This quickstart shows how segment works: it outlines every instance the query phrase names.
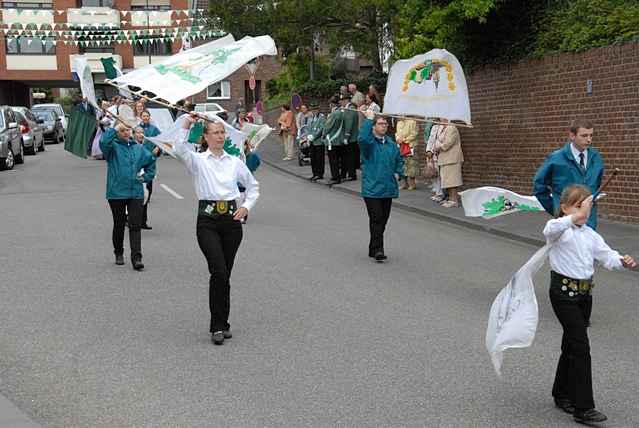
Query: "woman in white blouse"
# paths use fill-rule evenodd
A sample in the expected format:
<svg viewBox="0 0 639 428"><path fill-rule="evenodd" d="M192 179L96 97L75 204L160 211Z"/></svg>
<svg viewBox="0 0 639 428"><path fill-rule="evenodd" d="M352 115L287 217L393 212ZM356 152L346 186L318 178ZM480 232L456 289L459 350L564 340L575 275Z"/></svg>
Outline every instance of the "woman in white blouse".
<svg viewBox="0 0 639 428"><path fill-rule="evenodd" d="M202 145L208 149L200 153L196 153L188 142L188 132L191 126L197 119L193 116L185 116L183 130L174 144L175 153L193 177L193 182L199 202L196 233L199 246L207 261L210 274L209 287L209 303L211 315L210 329L213 343L220 345L226 340L232 337L228 321L230 305L230 278L235 256L242 239L242 228L241 221L255 204L259 196L259 185L246 166L238 157L232 156L224 151L225 129L221 122L209 122L205 123ZM238 182L246 188L245 199L240 207L236 207L236 200L240 197Z"/></svg>

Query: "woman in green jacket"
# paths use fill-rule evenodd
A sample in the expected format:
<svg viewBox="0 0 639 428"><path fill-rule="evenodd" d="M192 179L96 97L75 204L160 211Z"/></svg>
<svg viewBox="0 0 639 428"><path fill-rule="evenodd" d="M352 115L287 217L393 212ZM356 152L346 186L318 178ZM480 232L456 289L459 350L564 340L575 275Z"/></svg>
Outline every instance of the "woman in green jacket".
<svg viewBox="0 0 639 428"><path fill-rule="evenodd" d="M148 151L143 145L137 143L131 139L131 129L123 124L118 124L115 128L107 130L100 141L100 148L107 163L106 197L109 203L113 217L113 227L112 238L116 265L124 265L123 252L124 231L128 212L129 232L132 265L135 270L143 270L141 247L141 228L144 192L142 183L148 182L155 177L155 156Z"/></svg>

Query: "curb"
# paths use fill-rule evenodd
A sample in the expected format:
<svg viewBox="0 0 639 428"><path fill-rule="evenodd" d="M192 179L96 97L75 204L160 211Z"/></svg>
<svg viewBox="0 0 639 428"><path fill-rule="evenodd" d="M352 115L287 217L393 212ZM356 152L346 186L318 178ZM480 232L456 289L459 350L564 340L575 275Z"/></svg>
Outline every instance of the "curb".
<svg viewBox="0 0 639 428"><path fill-rule="evenodd" d="M411 206L398 201L394 201L393 206L405 211L453 224L474 230L486 232L504 238L520 242L539 247L545 245L544 241L520 235L510 232L494 228L488 225L484 225L451 217ZM277 170L288 174L298 178L305 179L302 175L293 172L275 164L270 161L263 158L261 162ZM332 186L328 188L344 193L359 196L360 192L338 186Z"/></svg>

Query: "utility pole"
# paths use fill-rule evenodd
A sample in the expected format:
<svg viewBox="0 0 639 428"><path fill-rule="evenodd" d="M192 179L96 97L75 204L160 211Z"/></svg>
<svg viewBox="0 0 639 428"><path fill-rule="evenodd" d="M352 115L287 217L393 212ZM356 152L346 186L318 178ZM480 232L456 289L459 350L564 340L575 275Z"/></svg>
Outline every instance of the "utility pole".
<svg viewBox="0 0 639 428"><path fill-rule="evenodd" d="M151 63L151 42L150 25L150 21L149 17L150 13L149 8L149 0L146 0L146 5L147 25L147 42L148 58L149 66Z"/></svg>

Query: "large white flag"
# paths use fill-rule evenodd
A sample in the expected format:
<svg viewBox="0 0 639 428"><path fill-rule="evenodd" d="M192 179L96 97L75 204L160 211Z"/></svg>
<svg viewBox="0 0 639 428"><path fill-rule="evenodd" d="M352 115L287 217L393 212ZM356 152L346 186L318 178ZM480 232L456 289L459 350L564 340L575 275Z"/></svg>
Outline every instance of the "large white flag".
<svg viewBox="0 0 639 428"><path fill-rule="evenodd" d="M461 121L467 124L471 124L470 106L466 81L462 67L454 55L443 49L433 49L427 53L405 60L400 60L394 63L390 70L384 102L383 114L406 115L412 115L428 118L443 118L453 121Z"/></svg>
<svg viewBox="0 0 639 428"><path fill-rule="evenodd" d="M264 55L276 55L277 51L274 41L270 36L246 37L236 42L231 34L224 37L197 47L180 52L159 63L145 66L113 79L114 83L118 85L129 85L138 87L168 101L173 104L180 100L205 90L208 86L221 80L228 76L256 57Z"/></svg>
<svg viewBox="0 0 639 428"><path fill-rule="evenodd" d="M552 244L547 244L536 252L515 274L504 288L499 293L491 306L486 335L486 346L497 374L500 377L504 350L511 348L521 348L530 346L534 339L538 322L538 306L532 279L533 275L542 267Z"/></svg>
<svg viewBox="0 0 639 428"><path fill-rule="evenodd" d="M516 193L506 189L495 187L486 186L467 190L460 193L464 210L466 216L490 218L521 211L530 212L545 212L543 207L536 197L520 195Z"/></svg>
<svg viewBox="0 0 639 428"><path fill-rule="evenodd" d="M87 98L87 101L95 107L98 108L97 102L95 94L94 85L91 68L88 63L87 57L78 55L74 57L73 62L75 71L79 78L82 95Z"/></svg>
<svg viewBox="0 0 639 428"><path fill-rule="evenodd" d="M246 122L242 127L242 132L248 134L247 140L250 146L251 151L256 151L260 144L274 129L266 124L259 125Z"/></svg>

